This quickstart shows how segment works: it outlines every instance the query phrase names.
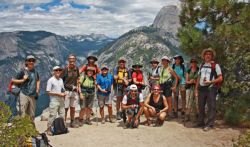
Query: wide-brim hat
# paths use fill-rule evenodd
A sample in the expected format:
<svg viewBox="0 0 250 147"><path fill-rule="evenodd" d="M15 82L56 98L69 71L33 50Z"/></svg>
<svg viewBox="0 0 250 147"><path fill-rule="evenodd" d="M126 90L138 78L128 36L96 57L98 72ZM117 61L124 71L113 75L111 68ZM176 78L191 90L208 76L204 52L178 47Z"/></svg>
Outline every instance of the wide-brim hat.
<svg viewBox="0 0 250 147"><path fill-rule="evenodd" d="M124 57L120 57L118 61L118 62L122 61L126 62L126 59Z"/></svg>
<svg viewBox="0 0 250 147"><path fill-rule="evenodd" d="M151 65L153 63L155 63L159 64L159 61L155 58L154 58L150 61Z"/></svg>
<svg viewBox="0 0 250 147"><path fill-rule="evenodd" d="M206 52L212 52L213 56L213 60L215 58L216 54L215 50L211 48L206 48L208 49L204 49L202 52L201 56L204 60L204 56Z"/></svg>
<svg viewBox="0 0 250 147"><path fill-rule="evenodd" d="M194 62L198 63L197 59L195 58L191 58L190 61L190 63Z"/></svg>
<svg viewBox="0 0 250 147"><path fill-rule="evenodd" d="M173 58L176 60L178 57L180 60L182 64L184 61L183 57L180 55L175 55Z"/></svg>
<svg viewBox="0 0 250 147"><path fill-rule="evenodd" d="M136 68L137 67L142 68L143 66L141 64L137 63L133 65L132 64L132 68Z"/></svg>
<svg viewBox="0 0 250 147"><path fill-rule="evenodd" d="M160 59L162 60L166 60L170 61L170 58L168 56L164 56Z"/></svg>
<svg viewBox="0 0 250 147"><path fill-rule="evenodd" d="M87 57L87 60L94 59L96 62L98 60L97 57L96 57L92 55L91 55Z"/></svg>

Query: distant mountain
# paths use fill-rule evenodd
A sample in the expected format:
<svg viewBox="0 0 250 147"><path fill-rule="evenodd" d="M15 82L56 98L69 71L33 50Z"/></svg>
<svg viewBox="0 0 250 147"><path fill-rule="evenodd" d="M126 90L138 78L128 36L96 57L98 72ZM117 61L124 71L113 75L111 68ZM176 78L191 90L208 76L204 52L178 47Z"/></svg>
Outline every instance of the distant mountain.
<svg viewBox="0 0 250 147"><path fill-rule="evenodd" d="M30 54L34 55L37 59L36 67L41 75L42 87L44 90L46 82L51 75L51 70L54 65L65 65L67 57L70 53L75 53L78 57L78 64L83 64L88 54L96 52L100 49L104 47L108 44L114 40L102 34L79 35L67 36L62 36L54 34L49 32L43 31L37 31L33 32L25 31L18 31L16 32L6 32L0 33L0 74L1 72L0 79L1 83L0 88L0 92L6 91L9 82L11 78L15 75L18 70L24 66L24 62L26 55Z"/></svg>
<svg viewBox="0 0 250 147"><path fill-rule="evenodd" d="M179 43L176 35L179 25L180 27L179 18L179 9L175 6L167 6L162 8L156 17L153 24L150 26L145 26L139 27L128 32L123 35L116 40L111 44L102 50L98 51L99 57L99 63L101 64L105 63L113 67L117 64L118 57L124 56L128 61L128 65L132 66L131 65L136 62L140 62L143 65L149 67L149 61L154 57L160 59L163 55L167 55L171 57L176 54L184 55L179 48Z"/></svg>

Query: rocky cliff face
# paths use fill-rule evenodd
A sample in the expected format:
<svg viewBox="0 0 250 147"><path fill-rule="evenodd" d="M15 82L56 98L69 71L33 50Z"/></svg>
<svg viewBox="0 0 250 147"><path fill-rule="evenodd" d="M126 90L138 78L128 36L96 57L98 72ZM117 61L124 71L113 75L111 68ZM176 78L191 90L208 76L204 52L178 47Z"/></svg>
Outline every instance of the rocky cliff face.
<svg viewBox="0 0 250 147"><path fill-rule="evenodd" d="M166 6L162 8L157 15L153 23L153 27L161 29L171 33L175 35L178 31L179 26L180 28L180 23L178 15L180 14L180 11L177 6Z"/></svg>
<svg viewBox="0 0 250 147"><path fill-rule="evenodd" d="M37 59L36 67L39 72L41 76L42 87L44 90L46 82L51 75L51 70L54 65L65 65L68 54L72 53L76 54L79 58L79 64L83 64L87 55L92 52L95 52L102 48L112 41L114 40L104 35L93 34L89 35L65 36L61 36L51 33L43 31L30 32L24 31L20 32L0 33L0 74L1 72L0 78L1 84L0 88L0 92L6 91L9 82L11 78L16 74L18 70L24 67L24 61L26 56L30 54L34 55Z"/></svg>
<svg viewBox="0 0 250 147"><path fill-rule="evenodd" d="M117 64L118 59L122 56L126 57L128 61L128 65L132 66L131 65L136 62L140 62L140 63L148 68L150 60L154 57L161 59L162 56L167 55L171 57L176 54L184 54L178 49L179 43L176 36L177 29L179 25L180 27L179 20L179 16L178 18L179 11L176 6L167 6L162 8L156 17L153 25L149 26L140 27L132 30L125 34L120 37L109 46L99 51L99 63L101 64L105 63L113 67Z"/></svg>

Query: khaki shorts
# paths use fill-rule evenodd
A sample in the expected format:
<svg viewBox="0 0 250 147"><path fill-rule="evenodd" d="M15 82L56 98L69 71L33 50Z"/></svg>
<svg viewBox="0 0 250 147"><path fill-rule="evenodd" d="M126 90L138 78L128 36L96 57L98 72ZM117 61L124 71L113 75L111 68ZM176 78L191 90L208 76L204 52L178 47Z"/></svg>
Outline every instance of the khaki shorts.
<svg viewBox="0 0 250 147"><path fill-rule="evenodd" d="M20 93L20 105L21 103L20 107L18 102L17 104L17 108L21 113L21 115L23 118L26 114L29 115L33 120L35 117L36 101L34 97L31 97L26 95L21 92Z"/></svg>
<svg viewBox="0 0 250 147"><path fill-rule="evenodd" d="M92 108L93 106L95 93L90 94L86 93L83 93L83 100L80 99L79 101L80 107L81 109L86 108Z"/></svg>
<svg viewBox="0 0 250 147"><path fill-rule="evenodd" d="M109 96L105 96L101 95L98 94L98 103L99 107L104 107L104 105L111 105L112 104L112 100L110 96L109 94Z"/></svg>
<svg viewBox="0 0 250 147"><path fill-rule="evenodd" d="M79 94L77 92L67 91L66 90L65 103L65 108L74 107L76 107L77 102L79 99Z"/></svg>

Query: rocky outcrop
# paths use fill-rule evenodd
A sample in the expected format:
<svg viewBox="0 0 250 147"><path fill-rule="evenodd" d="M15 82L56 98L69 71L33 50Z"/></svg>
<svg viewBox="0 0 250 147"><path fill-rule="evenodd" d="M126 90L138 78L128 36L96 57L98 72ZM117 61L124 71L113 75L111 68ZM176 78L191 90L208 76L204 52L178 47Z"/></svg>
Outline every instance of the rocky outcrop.
<svg viewBox="0 0 250 147"><path fill-rule="evenodd" d="M171 6L167 6L163 7L157 15L154 21L153 26L153 27L161 29L171 33L175 35L178 31L179 26L180 28L180 24L179 17L180 11L177 6L169 5Z"/></svg>

